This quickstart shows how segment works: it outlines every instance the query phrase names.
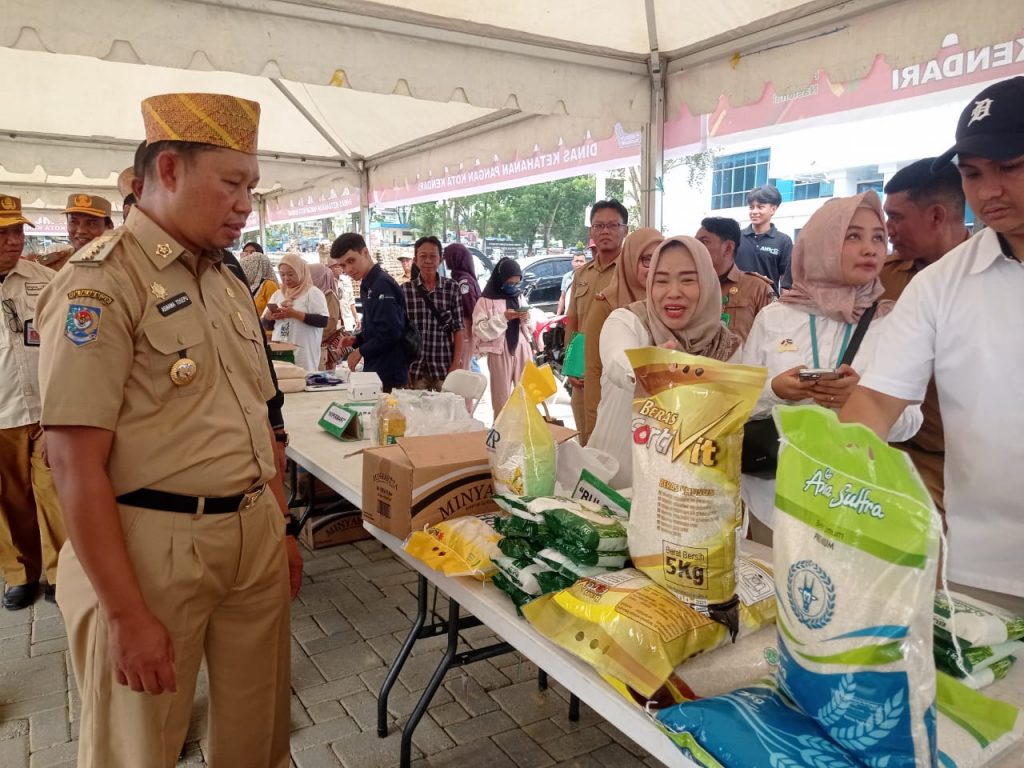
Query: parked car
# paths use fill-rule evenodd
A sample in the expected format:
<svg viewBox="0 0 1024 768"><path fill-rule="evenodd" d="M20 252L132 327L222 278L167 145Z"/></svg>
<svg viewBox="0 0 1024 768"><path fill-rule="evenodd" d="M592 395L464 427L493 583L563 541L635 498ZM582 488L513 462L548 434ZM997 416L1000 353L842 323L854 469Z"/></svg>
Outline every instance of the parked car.
<svg viewBox="0 0 1024 768"><path fill-rule="evenodd" d="M561 290L561 282L564 275L572 269L572 258L568 256L539 256L518 261L523 273L523 291L529 304L545 311L554 312L557 308Z"/></svg>
<svg viewBox="0 0 1024 768"><path fill-rule="evenodd" d="M478 248L471 246L465 246L474 258L475 271L481 291L486 284L492 272L496 262L484 253ZM448 272L442 261L439 271L443 276L448 276Z"/></svg>

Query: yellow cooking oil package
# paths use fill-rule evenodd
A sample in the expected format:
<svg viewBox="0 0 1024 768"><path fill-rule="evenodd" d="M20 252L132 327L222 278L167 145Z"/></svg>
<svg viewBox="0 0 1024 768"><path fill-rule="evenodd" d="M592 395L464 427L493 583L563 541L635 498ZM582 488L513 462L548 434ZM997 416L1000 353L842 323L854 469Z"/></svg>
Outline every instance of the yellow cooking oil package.
<svg viewBox="0 0 1024 768"><path fill-rule="evenodd" d="M605 674L619 680L649 699L668 680L677 666L690 657L728 642L730 633L723 625L694 610L636 569L629 568L579 580L569 588L537 598L523 607L523 614L539 632ZM745 631L753 632L774 620L775 612L769 568L768 591L750 610L743 609L739 615ZM762 562L758 567L767 568Z"/></svg>
<svg viewBox="0 0 1024 768"><path fill-rule="evenodd" d="M402 546L406 552L431 567L449 576L471 576L482 581L490 579L497 569L492 560L503 555L497 544L501 537L494 526L497 515L489 513L483 515L463 517L440 522L426 527L424 531L413 531Z"/></svg>
<svg viewBox="0 0 1024 768"><path fill-rule="evenodd" d="M760 394L767 375L765 368L741 366L661 348L626 350L636 381L631 428L634 473L632 509L628 525L629 550L634 566L697 610L726 625L733 634L738 630L738 600L736 594L737 533L741 525L740 475L743 428Z"/></svg>

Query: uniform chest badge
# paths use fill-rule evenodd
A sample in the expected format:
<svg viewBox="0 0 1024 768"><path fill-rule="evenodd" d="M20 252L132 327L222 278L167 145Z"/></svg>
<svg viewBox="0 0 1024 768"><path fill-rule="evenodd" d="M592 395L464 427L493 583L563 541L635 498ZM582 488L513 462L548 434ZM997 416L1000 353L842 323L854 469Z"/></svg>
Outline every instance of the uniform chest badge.
<svg viewBox="0 0 1024 768"><path fill-rule="evenodd" d="M235 293L234 292L230 287L226 287L226 293L228 297L233 299L235 297Z"/></svg>
<svg viewBox="0 0 1024 768"><path fill-rule="evenodd" d="M170 381L176 386L184 386L192 382L197 374L197 365L195 361L187 357L183 357L173 363L169 372Z"/></svg>
<svg viewBox="0 0 1024 768"><path fill-rule="evenodd" d="M157 282L153 282L150 287L151 292L158 300L162 301L166 299L168 295L167 291L164 286Z"/></svg>
<svg viewBox="0 0 1024 768"><path fill-rule="evenodd" d="M799 348L792 339L786 338L781 341L778 346L778 353L798 352Z"/></svg>
<svg viewBox="0 0 1024 768"><path fill-rule="evenodd" d="M161 243L156 246L155 251L156 255L160 257L165 259L169 257L173 252L173 251L170 245L166 243Z"/></svg>
<svg viewBox="0 0 1024 768"><path fill-rule="evenodd" d="M101 308L75 304L70 304L68 310L65 329L65 337L76 346L83 346L96 340L98 336L101 313Z"/></svg>

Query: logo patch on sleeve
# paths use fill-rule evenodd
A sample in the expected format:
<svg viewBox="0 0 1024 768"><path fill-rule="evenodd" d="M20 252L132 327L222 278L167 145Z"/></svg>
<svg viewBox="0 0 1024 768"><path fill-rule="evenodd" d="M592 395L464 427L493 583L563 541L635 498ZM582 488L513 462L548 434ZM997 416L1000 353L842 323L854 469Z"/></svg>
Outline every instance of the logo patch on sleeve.
<svg viewBox="0 0 1024 768"><path fill-rule="evenodd" d="M65 332L65 337L76 346L82 346L96 340L98 336L102 308L71 304L68 310Z"/></svg>

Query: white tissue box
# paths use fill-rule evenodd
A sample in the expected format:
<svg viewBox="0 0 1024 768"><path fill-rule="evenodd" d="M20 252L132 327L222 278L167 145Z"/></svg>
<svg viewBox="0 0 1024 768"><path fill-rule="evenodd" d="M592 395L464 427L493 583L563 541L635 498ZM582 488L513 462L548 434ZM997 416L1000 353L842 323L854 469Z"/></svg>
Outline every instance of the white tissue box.
<svg viewBox="0 0 1024 768"><path fill-rule="evenodd" d="M378 375L372 372L352 371L349 377L349 394L351 399L356 401L365 400L375 400L380 394L382 390L382 383Z"/></svg>

